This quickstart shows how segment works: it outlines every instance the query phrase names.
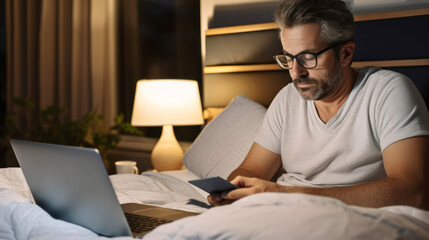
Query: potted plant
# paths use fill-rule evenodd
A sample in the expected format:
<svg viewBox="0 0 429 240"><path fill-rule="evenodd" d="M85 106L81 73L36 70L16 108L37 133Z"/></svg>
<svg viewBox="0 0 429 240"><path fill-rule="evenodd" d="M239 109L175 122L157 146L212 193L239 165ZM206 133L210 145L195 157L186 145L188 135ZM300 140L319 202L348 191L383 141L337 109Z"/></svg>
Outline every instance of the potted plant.
<svg viewBox="0 0 429 240"><path fill-rule="evenodd" d="M8 112L6 116L5 123L0 129L1 136L0 143L0 150L4 153L3 166L14 165L15 159L12 153L9 141L11 138L66 145L97 148L102 156L106 167L109 170L110 165L108 151L116 147L121 140L120 133L126 133L142 135L141 131L124 121L124 116L121 114L115 117L113 126L106 127L103 122L103 116L93 111L88 112L78 120L70 120L66 109L55 105L51 105L36 111L34 101L30 99L15 98L13 103L19 108L20 112Z"/></svg>

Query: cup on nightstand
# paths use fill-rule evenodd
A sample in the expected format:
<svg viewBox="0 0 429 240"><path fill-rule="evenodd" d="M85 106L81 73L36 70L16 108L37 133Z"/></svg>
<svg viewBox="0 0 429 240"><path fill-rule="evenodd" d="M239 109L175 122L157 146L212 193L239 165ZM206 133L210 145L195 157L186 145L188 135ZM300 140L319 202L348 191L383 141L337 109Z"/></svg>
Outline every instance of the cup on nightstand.
<svg viewBox="0 0 429 240"><path fill-rule="evenodd" d="M116 169L116 173L118 174L129 173L138 174L138 169L136 165L137 164L136 161L116 161L115 163Z"/></svg>

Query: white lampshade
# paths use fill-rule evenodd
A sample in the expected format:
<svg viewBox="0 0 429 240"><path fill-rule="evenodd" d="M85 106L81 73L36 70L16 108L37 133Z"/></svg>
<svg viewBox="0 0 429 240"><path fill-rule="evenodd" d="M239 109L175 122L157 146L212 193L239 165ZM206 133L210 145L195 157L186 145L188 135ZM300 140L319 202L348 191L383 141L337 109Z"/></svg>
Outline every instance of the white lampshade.
<svg viewBox="0 0 429 240"><path fill-rule="evenodd" d="M131 124L135 126L152 126L175 125L199 125L203 124L202 108L200 98L197 81L191 80L167 80L139 80L137 83L132 116Z"/></svg>
<svg viewBox="0 0 429 240"><path fill-rule="evenodd" d="M137 83L131 123L133 126L163 126L161 137L152 151L151 158L152 164L156 170L161 171L180 169L182 165L183 151L174 134L173 125L200 125L204 123L200 98L197 81L192 80L139 80Z"/></svg>

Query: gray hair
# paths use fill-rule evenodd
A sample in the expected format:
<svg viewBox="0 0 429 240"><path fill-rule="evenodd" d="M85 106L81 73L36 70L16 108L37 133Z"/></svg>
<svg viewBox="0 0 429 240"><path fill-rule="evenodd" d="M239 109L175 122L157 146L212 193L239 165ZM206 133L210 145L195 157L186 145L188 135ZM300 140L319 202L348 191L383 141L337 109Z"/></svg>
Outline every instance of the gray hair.
<svg viewBox="0 0 429 240"><path fill-rule="evenodd" d="M318 23L321 27L321 37L322 41L328 44L332 44L342 42L353 41L354 37L354 19L352 14L346 5L344 1L340 0L282 0L280 4L275 11L274 15L275 19L281 30L285 28L290 28L299 25L313 23Z"/></svg>

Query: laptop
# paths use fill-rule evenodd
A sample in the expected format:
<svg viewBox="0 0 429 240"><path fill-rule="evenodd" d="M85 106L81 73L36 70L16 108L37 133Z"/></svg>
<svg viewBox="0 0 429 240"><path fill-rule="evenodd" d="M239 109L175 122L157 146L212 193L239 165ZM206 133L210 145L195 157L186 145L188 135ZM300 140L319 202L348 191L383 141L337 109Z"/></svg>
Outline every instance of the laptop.
<svg viewBox="0 0 429 240"><path fill-rule="evenodd" d="M188 212L134 203L120 205L98 150L91 148L75 147L11 139L11 144L36 203L54 218L76 224L91 230L100 235L109 237L132 236L140 238L160 224L170 222L184 217L196 215L199 213Z"/></svg>

